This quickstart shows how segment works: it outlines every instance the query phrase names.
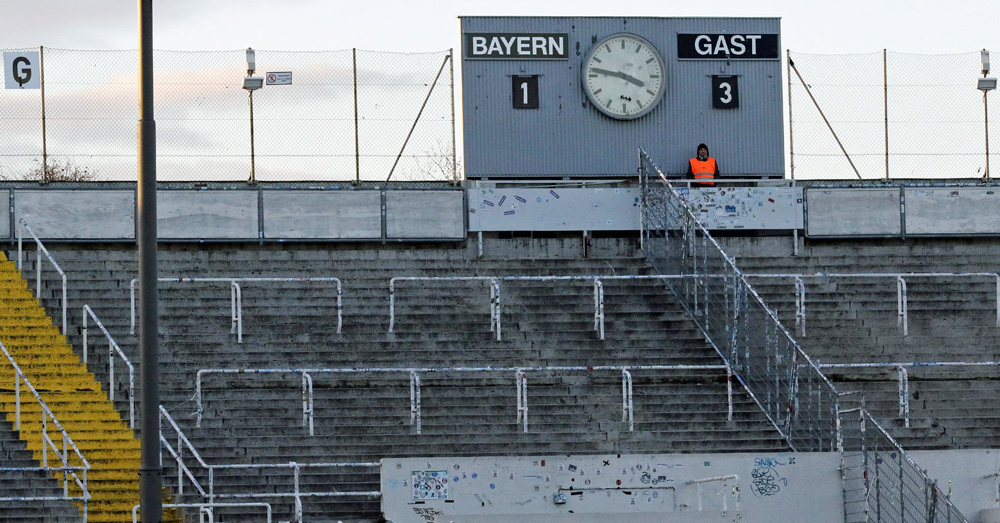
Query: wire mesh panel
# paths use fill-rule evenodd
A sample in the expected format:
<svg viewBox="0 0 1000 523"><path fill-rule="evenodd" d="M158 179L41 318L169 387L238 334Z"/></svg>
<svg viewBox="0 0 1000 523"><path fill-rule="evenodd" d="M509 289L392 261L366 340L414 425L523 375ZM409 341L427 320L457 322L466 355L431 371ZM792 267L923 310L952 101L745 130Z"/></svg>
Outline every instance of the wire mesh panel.
<svg viewBox="0 0 1000 523"><path fill-rule="evenodd" d="M242 79L247 74L245 50L184 52L159 50L154 53L154 108L157 125L157 178L161 181L242 181L250 179L253 152L255 181L387 181L433 182L455 181L451 51L403 54L353 50L312 52L256 51L256 76L263 76L269 85L255 91L242 90ZM48 179L76 181L131 181L137 178L138 58L136 51L88 51L44 48L43 90L0 89L0 131L6 138L0 146L0 179L42 179L43 145ZM267 73L291 72L292 84L273 83ZM43 91L45 109L43 134L42 119Z"/></svg>
<svg viewBox="0 0 1000 523"><path fill-rule="evenodd" d="M940 523L963 522L967 521L938 487L866 410L858 408L842 411L843 427L845 436L842 471L845 487L845 521L884 522L894 522L905 523L919 521Z"/></svg>
<svg viewBox="0 0 1000 523"><path fill-rule="evenodd" d="M795 179L978 178L984 176L986 168L986 143L987 103L994 106L996 95L985 97L975 83L981 71L979 51L948 55L920 55L892 52L851 55L824 55L789 53L789 100L792 162Z"/></svg>
<svg viewBox="0 0 1000 523"><path fill-rule="evenodd" d="M692 210L645 152L639 150L642 191L642 248L647 258L660 274L685 276L665 281L768 417L795 451L843 451L844 467L845 510L852 514L846 521L965 521L964 517L933 486L930 480L863 408L850 411L858 413L857 423L844 422L838 391L801 348L731 260L700 223ZM871 504L887 513L872 515ZM854 519L860 513L869 519Z"/></svg>

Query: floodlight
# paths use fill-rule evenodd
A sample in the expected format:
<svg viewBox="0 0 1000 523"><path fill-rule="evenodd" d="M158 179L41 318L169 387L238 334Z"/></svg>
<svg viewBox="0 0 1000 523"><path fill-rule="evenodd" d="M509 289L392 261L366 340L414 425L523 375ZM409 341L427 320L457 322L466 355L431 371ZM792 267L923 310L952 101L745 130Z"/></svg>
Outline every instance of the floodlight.
<svg viewBox="0 0 1000 523"><path fill-rule="evenodd" d="M242 88L249 91L260 89L263 87L264 79L263 77L245 77L243 80L243 84ZM995 78L994 83L995 85Z"/></svg>
<svg viewBox="0 0 1000 523"><path fill-rule="evenodd" d="M255 53L252 48L248 47L246 51L247 72L247 76L252 76L255 70Z"/></svg>
<svg viewBox="0 0 1000 523"><path fill-rule="evenodd" d="M996 89L997 85L997 78L993 77L985 77L983 78L979 78L977 82L977 89L985 92Z"/></svg>

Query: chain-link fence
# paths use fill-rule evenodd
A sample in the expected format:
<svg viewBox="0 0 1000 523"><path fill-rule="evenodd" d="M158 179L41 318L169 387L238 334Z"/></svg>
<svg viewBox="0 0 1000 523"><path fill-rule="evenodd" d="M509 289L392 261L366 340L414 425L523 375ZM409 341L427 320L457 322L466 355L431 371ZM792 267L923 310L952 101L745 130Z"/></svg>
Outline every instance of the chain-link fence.
<svg viewBox="0 0 1000 523"><path fill-rule="evenodd" d="M256 51L256 76L265 77L272 72L291 72L291 85L267 85L255 92L241 89L246 72L246 51L181 52L160 50L154 52L154 112L157 130L157 178L161 181L247 181L251 174L251 128L255 179L261 182L302 181L368 182L403 181L456 181L452 51L408 54L351 50L308 52ZM0 179L41 179L44 160L49 179L124 181L137 180L138 55L136 51L88 51L41 48L41 89L2 89L0 97ZM36 49L5 49L9 52L40 52Z"/></svg>
<svg viewBox="0 0 1000 523"><path fill-rule="evenodd" d="M958 523L967 521L941 490L902 449L864 408L842 410L843 430L845 435L842 472L845 489L845 521L860 521L876 523L906 523L918 521L940 523Z"/></svg>
<svg viewBox="0 0 1000 523"><path fill-rule="evenodd" d="M987 169L987 116L991 113L1000 119L1000 112L987 109L986 104L995 105L998 92L987 95L977 89L977 79L981 77L980 52L946 55L920 55L881 51L876 53L853 55L824 55L788 53L791 172L793 177L799 179L983 178ZM1000 148L990 147L994 156Z"/></svg>
<svg viewBox="0 0 1000 523"><path fill-rule="evenodd" d="M935 498L936 505L925 505L922 513L914 500L922 498L931 482L894 441L873 421L869 424L844 424L838 391L810 358L806 355L736 266L697 219L694 212L645 152L640 150L640 178L642 185L642 251L659 274L685 276L680 279L668 279L666 283L754 399L795 451L831 451L860 448L873 452L870 459L887 460L890 453L899 459L904 481L894 482L886 480L865 486L864 495L901 500L908 515L919 514L926 516L868 520L873 521L966 521L947 499ZM951 519L935 519L929 514L943 514ZM853 508L845 496L845 509ZM870 415L862 409L861 414L871 420Z"/></svg>

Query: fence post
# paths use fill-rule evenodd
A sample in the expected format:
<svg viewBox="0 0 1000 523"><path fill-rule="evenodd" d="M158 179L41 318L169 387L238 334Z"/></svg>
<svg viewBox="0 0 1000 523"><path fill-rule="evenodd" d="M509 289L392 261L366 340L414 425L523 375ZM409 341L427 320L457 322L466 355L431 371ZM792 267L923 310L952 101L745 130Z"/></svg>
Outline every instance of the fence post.
<svg viewBox="0 0 1000 523"><path fill-rule="evenodd" d="M39 46L39 59L40 85L41 107L42 139L42 152L43 157L41 183L45 184L49 182L49 173L47 167L47 144L46 121L45 94L44 59L44 50L43 46Z"/></svg>
<svg viewBox="0 0 1000 523"><path fill-rule="evenodd" d="M360 178L359 127L357 85L357 81L356 48L352 48L352 60L353 82L354 112L354 120L355 156L355 160L356 174L355 185L360 184Z"/></svg>

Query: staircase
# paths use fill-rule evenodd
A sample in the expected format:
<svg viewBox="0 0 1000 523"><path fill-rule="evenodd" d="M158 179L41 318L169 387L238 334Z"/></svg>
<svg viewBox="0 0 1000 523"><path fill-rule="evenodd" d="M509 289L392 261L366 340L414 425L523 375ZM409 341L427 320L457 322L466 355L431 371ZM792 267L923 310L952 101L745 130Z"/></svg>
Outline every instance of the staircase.
<svg viewBox="0 0 1000 523"><path fill-rule="evenodd" d="M898 324L897 288L895 278L830 277L806 278L806 337L795 325L795 291L792 279L751 278L751 283L771 306L779 310L781 319L807 353L821 364L916 362L1000 362L1000 328L996 327L997 287L994 277L912 277L907 277L908 335ZM906 449L994 448L1000 445L1000 377L995 366L908 367L911 424L907 428L899 413L898 372L893 368L859 368L827 367L823 369L840 391L864 391L867 407ZM722 238L723 248L738 258L737 263L746 274L789 273L954 273L997 272L1000 247L994 239L951 239L867 240L861 242L846 240L808 242L797 257L782 253L790 250L789 238Z"/></svg>
<svg viewBox="0 0 1000 523"><path fill-rule="evenodd" d="M132 431L107 399L107 395L40 306L13 263L4 257L0 264L0 340L92 466L87 475L87 487L91 495L88 507L88 522L122 522L131 520L132 508L138 501L139 444ZM26 391L22 384L20 437L37 464L42 458L42 415L40 406ZM16 407L12 391L5 388L0 405L8 424L14 420ZM4 358L0 363L0 382L11 385L14 381L14 371ZM55 442L62 442L61 433L50 422L48 426L49 435ZM69 496L80 496L79 488L70 481ZM14 519L9 521L32 521L26 512L27 519ZM0 466L6 466L8 460L2 460Z"/></svg>
<svg viewBox="0 0 1000 523"><path fill-rule="evenodd" d="M722 361L662 284L653 280L604 281L606 320L604 341L594 331L592 282L503 282L502 341L489 328L489 290L484 282L411 282L397 286L395 332L388 333L388 283L393 276L469 276L634 275L651 271L631 250L590 258L477 258L469 246L304 244L226 245L161 244L158 262L161 277L293 276L338 277L343 281L343 333L336 333L335 285L293 282L242 285L244 343L238 344L231 333L229 284L160 283L161 400L209 464L371 461L393 456L452 455L456 456L660 452L786 451L787 445L742 388L734 388L733 421L728 420L725 370L654 371L634 368L643 365L720 365ZM129 282L136 276L135 254L127 245L57 244L48 247L69 276L71 319L84 303L90 305L133 361L138 361L137 337L129 336ZM516 416L514 372L422 372L422 431L410 424L409 373L313 374L316 415L314 437L302 427L301 375L211 376L203 382L205 411L201 428L195 427L193 393L199 368L357 368L554 367L584 367L573 371L527 370L529 415L527 434ZM302 491L377 491L378 469L302 469ZM290 471L242 470L215 473L216 493L289 492L294 488ZM306 521L372 521L378 513L378 499L304 498ZM635 431L622 421L622 366L632 367ZM106 351L91 351L90 368L104 383L107 370ZM293 509L290 498L270 498L278 520L291 519ZM247 511L219 511L216 520L239 521ZM177 481L174 465L165 460L167 482ZM201 502L187 484L183 501ZM127 413L125 394L118 394L117 409ZM127 388L127 374L115 378L120 390ZM612 370L587 370L586 366L609 366ZM194 471L207 487L207 473ZM43 283L46 297L55 290Z"/></svg>

